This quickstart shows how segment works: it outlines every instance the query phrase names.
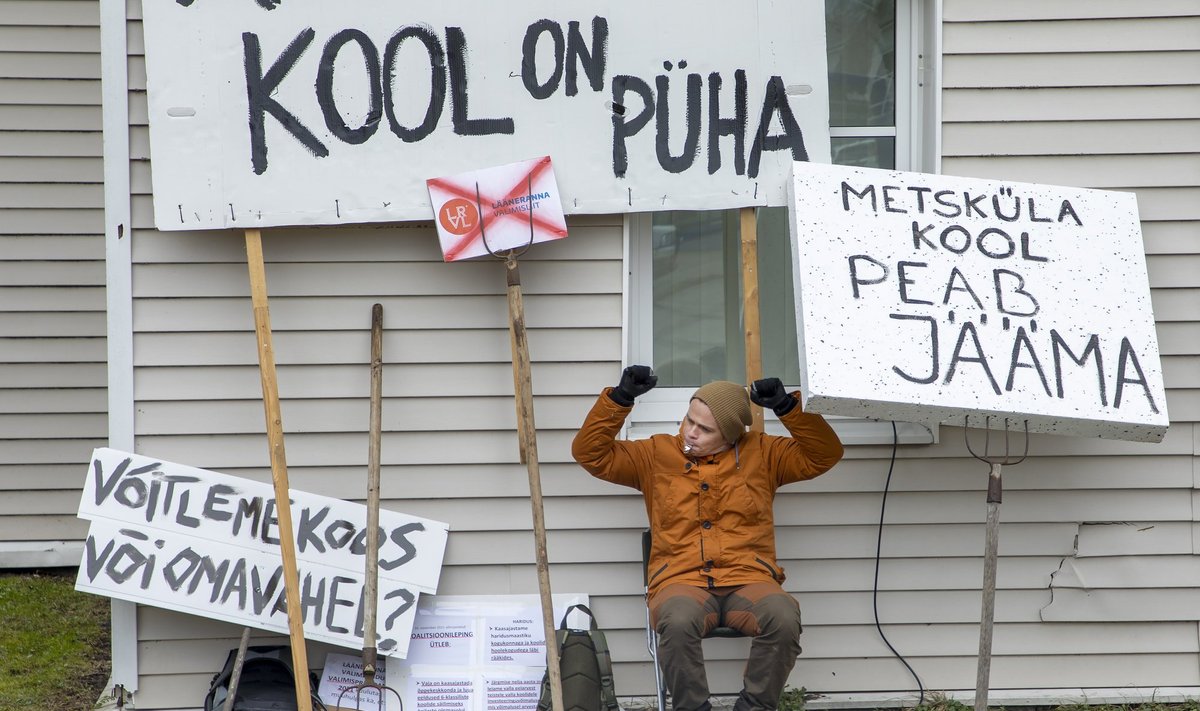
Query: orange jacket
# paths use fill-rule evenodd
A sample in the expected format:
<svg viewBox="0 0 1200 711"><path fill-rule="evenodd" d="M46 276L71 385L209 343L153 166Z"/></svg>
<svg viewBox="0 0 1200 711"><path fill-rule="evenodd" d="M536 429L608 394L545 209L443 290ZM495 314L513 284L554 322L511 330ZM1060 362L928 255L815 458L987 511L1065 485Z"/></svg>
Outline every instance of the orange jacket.
<svg viewBox="0 0 1200 711"><path fill-rule="evenodd" d="M660 434L641 440L616 440L630 409L613 402L604 390L573 440L572 455L593 476L642 491L653 538L648 575L651 594L666 584L680 583L700 587L722 587L774 579L782 583L785 573L776 560L772 501L781 485L817 477L838 463L844 450L834 431L820 415L804 413L799 404L781 418L791 438L748 431L732 448L712 456L694 459L682 453L683 436Z"/></svg>

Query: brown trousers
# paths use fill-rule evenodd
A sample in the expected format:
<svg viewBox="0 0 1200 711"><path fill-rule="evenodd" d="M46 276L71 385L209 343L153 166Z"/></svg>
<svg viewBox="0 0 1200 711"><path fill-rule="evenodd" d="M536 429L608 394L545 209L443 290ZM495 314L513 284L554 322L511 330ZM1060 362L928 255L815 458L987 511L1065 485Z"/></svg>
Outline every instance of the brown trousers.
<svg viewBox="0 0 1200 711"><path fill-rule="evenodd" d="M705 635L718 626L730 627L753 639L744 674L744 687L735 705L735 711L774 710L801 649L798 640L802 630L799 604L777 583L771 581L731 587L708 589L676 584L660 589L649 600L651 620L658 636L658 654L667 688L671 693L673 711L706 711L709 707L709 693L701 643Z"/></svg>

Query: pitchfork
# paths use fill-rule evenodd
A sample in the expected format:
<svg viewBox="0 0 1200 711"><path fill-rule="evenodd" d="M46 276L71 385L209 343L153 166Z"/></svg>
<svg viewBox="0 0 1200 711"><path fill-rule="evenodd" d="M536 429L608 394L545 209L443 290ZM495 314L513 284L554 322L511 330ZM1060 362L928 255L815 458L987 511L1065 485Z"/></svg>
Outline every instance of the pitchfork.
<svg viewBox="0 0 1200 711"><path fill-rule="evenodd" d="M527 466L535 540L535 559L542 611L547 654L547 673L551 695L551 711L563 711L561 670L559 650L555 642L556 638L549 570L546 533L534 416L531 376L531 361L526 330L520 277L517 259L529 249L534 239L533 204L529 205L530 241L519 249L513 248L502 254L493 250L487 239L478 183L476 187L476 204L480 217L480 234L485 248L491 256L504 261L506 270L510 339L513 357L514 388L518 427L519 459ZM527 179L527 193L532 196L532 177Z"/></svg>
<svg viewBox="0 0 1200 711"><path fill-rule="evenodd" d="M376 681L377 664L376 629L378 586L378 542L380 495L380 480L382 373L382 347L383 307L377 303L372 306L370 404L366 538L363 615L363 682L343 689L339 695L337 706L342 708L342 700L349 692L354 691L356 708L360 709L364 691L373 690L379 695L379 709L385 709L388 692L394 695L399 705L399 711L403 711L403 701L397 691Z"/></svg>
<svg viewBox="0 0 1200 711"><path fill-rule="evenodd" d="M964 439L969 453L975 458L990 465L990 470L987 494L987 509L984 564L984 575L982 587L981 624L974 711L987 711L994 616L999 528L999 510L1002 499L1001 469L1003 465L1011 466L1022 462L1028 456L1029 440L1028 420L1024 420L1024 448L1020 455L1013 454L1010 450L1009 418L1004 418L1004 441L1003 454L993 453L990 449L990 415L984 421L985 432L984 445L981 452L977 452L972 448L967 427L969 421L964 420Z"/></svg>

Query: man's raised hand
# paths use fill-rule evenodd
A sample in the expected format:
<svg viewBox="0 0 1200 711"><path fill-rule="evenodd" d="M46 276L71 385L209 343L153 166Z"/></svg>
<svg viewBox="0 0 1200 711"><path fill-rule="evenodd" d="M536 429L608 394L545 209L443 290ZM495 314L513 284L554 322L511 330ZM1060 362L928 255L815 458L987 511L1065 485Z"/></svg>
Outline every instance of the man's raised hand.
<svg viewBox="0 0 1200 711"><path fill-rule="evenodd" d="M632 405L635 398L646 393L656 385L658 379L650 366L642 365L630 365L623 370L619 383L610 393L611 399L618 404L628 407Z"/></svg>
<svg viewBox="0 0 1200 711"><path fill-rule="evenodd" d="M755 381L752 385L750 391L750 398L756 404L774 411L777 416L782 416L791 410L796 405L796 399L787 393L782 382L777 378L766 378Z"/></svg>

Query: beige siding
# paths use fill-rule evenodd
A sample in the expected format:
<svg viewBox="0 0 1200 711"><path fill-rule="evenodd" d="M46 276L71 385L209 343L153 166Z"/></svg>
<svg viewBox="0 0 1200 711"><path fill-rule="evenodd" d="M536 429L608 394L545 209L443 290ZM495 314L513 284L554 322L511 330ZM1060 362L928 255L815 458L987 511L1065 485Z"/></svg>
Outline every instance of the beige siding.
<svg viewBox="0 0 1200 711"><path fill-rule="evenodd" d="M1200 593L1195 496L1200 436L1200 188L1200 7L1193 3L1145 3L1134 7L1127 3L980 3L946 0L944 14L943 171L950 174L1131 191L1138 196L1172 424L1162 445L1086 455L1091 441L1035 439L1029 461L1005 470L992 687L996 689L1172 687L1200 685L1195 644ZM968 552L972 543L982 550L984 465L957 459L963 474L957 485L939 478L945 489L919 492L923 504L889 500L880 614L894 642L930 687L967 691L973 687L976 627L962 623L978 619L979 555ZM926 526L925 555L894 562L897 529ZM804 656L813 655L818 679L825 659L837 660L840 642L816 649L814 634ZM897 479L928 477L920 459L905 460ZM877 684L913 689L913 683L888 667ZM961 446L962 431L949 430L938 449ZM968 527L967 516L978 528L948 537L947 523ZM974 591L960 602L952 597L960 584ZM936 619L923 619L924 605L937 607ZM923 511L930 519L923 524L913 517ZM837 615L829 622L844 625L850 622Z"/></svg>
<svg viewBox="0 0 1200 711"><path fill-rule="evenodd" d="M0 4L0 492L0 541L5 542L0 567L71 564L86 528L74 517L86 463L93 448L106 443L105 309L98 2L82 0L3 0Z"/></svg>

